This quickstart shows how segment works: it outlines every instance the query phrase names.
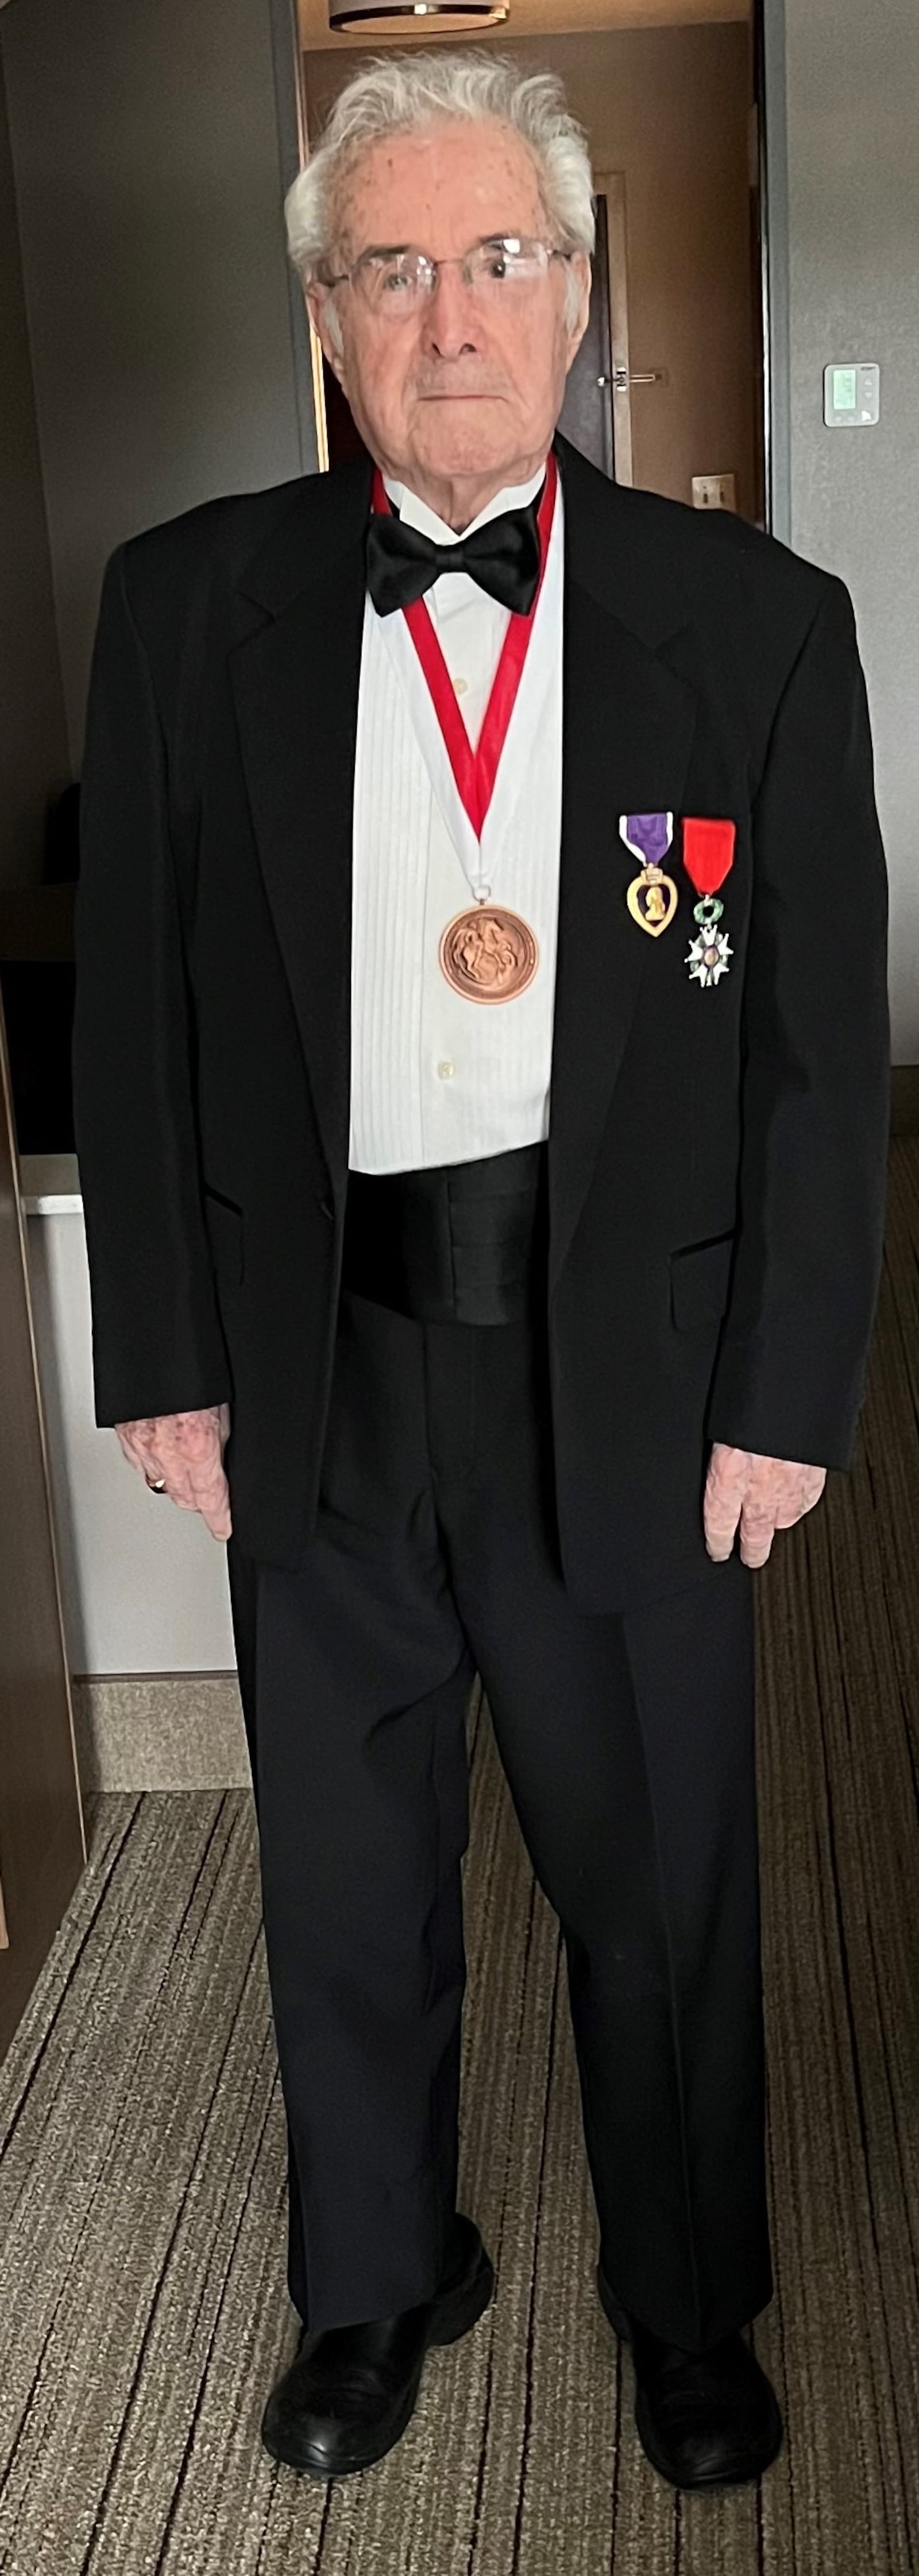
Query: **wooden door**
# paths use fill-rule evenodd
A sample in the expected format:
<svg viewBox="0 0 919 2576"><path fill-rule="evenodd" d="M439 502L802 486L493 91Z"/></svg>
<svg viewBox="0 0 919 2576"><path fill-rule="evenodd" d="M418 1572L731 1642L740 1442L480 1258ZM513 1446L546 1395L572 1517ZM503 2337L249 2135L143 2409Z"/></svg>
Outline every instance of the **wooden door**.
<svg viewBox="0 0 919 2576"><path fill-rule="evenodd" d="M0 2056L9 2045L85 1861L86 1852L49 1493L47 1456L38 1383L4 1023L0 1009Z"/></svg>

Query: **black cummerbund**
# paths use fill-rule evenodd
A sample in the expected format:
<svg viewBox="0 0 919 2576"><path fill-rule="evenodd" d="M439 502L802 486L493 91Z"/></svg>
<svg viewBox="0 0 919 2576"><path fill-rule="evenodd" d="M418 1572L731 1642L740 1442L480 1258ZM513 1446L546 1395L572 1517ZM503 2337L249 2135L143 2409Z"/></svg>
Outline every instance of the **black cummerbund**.
<svg viewBox="0 0 919 2576"><path fill-rule="evenodd" d="M473 1161L381 1176L349 1172L341 1286L418 1321L494 1325L522 1320L531 1313L544 1280L547 1237L547 1162L544 1142Z"/></svg>

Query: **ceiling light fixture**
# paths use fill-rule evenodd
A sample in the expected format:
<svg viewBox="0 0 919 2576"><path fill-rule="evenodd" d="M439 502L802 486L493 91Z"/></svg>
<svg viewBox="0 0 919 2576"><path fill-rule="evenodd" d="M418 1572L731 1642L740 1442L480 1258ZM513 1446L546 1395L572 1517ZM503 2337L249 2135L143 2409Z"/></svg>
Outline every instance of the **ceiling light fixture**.
<svg viewBox="0 0 919 2576"><path fill-rule="evenodd" d="M343 5L335 5L335 0L329 0L329 26L335 32L389 27L409 21L419 22L429 22L432 32L462 32L474 25L478 30L503 23L509 15L509 0L375 0L363 0L363 5L350 5L350 0L343 0Z"/></svg>

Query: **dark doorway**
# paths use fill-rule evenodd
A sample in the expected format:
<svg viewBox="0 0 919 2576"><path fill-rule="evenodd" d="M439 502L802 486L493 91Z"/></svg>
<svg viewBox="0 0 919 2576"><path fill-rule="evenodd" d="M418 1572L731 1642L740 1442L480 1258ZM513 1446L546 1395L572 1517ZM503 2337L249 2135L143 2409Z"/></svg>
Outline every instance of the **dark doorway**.
<svg viewBox="0 0 919 2576"><path fill-rule="evenodd" d="M588 324L582 342L570 371L559 426L566 438L611 479L615 479L615 462L612 393L613 386L610 317L609 234L606 196L600 193L595 200L596 234Z"/></svg>
<svg viewBox="0 0 919 2576"><path fill-rule="evenodd" d="M333 467L368 453L356 425L347 400L324 354L322 360L322 378L329 466Z"/></svg>

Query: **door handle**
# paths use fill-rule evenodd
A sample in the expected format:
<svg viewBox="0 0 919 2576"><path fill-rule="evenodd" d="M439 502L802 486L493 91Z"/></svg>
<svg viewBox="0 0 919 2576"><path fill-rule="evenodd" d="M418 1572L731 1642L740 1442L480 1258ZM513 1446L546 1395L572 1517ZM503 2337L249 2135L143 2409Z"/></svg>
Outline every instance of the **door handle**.
<svg viewBox="0 0 919 2576"><path fill-rule="evenodd" d="M617 392L627 391L631 385L647 385L655 383L663 383L667 381L667 369L631 373L623 366L617 366L611 374L599 375L596 380L598 388L610 387Z"/></svg>

